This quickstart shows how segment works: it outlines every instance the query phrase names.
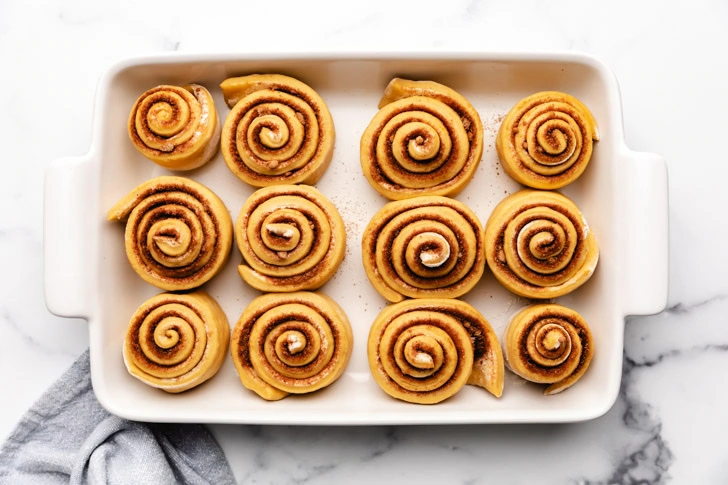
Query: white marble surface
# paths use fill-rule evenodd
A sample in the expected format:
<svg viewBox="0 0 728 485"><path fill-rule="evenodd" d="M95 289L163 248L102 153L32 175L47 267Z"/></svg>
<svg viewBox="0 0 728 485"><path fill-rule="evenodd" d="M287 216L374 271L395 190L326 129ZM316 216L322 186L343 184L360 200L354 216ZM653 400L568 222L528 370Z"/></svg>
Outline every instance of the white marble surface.
<svg viewBox="0 0 728 485"><path fill-rule="evenodd" d="M88 0L26 2L7 0L0 2L0 132L4 169L0 182L0 290L0 440L34 401L89 344L84 321L59 319L47 313L43 303L42 196L44 170L54 158L85 153L90 144L95 83L109 65L122 57L159 51L212 52L358 50L579 50L599 56L616 74L621 86L627 144L635 150L658 152L667 158L670 176L671 268L668 310L659 316L630 318L626 324L623 386L619 401L606 416L583 424L551 425L343 428L213 426L240 483L327 483L422 480L426 483L571 483L594 484L633 483L727 483L728 452L721 434L728 426L728 392L724 370L728 365L728 333L725 329L725 313L728 309L728 252L724 251L728 221L719 209L728 205L728 194L719 182L728 172L722 149L728 128L728 56L728 4L720 0L677 2L614 0L610 2L542 2L419 1L415 7L384 0L327 3L315 8L313 2L209 2L118 2L106 5Z"/></svg>

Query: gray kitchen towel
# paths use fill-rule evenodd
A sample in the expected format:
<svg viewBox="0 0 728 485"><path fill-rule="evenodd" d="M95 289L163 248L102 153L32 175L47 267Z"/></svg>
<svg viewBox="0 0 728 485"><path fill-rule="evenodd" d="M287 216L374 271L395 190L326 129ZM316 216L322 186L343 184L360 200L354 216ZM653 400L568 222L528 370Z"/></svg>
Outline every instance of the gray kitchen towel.
<svg viewBox="0 0 728 485"><path fill-rule="evenodd" d="M58 381L54 383L25 415L0 450L0 484L177 484L234 484L235 480L222 450L214 438L204 426L196 424L154 424L129 421L110 414L98 402L91 387L89 355L87 350Z"/></svg>

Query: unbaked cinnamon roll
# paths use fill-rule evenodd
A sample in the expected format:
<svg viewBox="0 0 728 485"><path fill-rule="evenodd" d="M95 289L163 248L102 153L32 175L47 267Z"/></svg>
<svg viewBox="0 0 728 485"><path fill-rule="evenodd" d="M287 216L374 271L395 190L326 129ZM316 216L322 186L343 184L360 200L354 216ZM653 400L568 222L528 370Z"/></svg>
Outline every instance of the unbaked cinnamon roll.
<svg viewBox="0 0 728 485"><path fill-rule="evenodd" d="M502 395L504 380L504 363L501 349L494 331L486 319L473 307L462 301L450 299L424 299L406 301L386 307L375 320L370 330L367 350L370 369L375 380L386 393L398 399L413 403L430 404L441 402L458 392L466 383L482 387L498 398Z"/></svg>
<svg viewBox="0 0 728 485"><path fill-rule="evenodd" d="M347 316L335 301L322 294L309 292L269 293L254 299L245 310L234 328L230 345L231 354L242 384L266 400L279 400L290 394L310 393L330 385L342 375L351 356L353 335Z"/></svg>
<svg viewBox="0 0 728 485"><path fill-rule="evenodd" d="M518 313L511 321L506 330L503 341L504 352L508 368L521 377L535 383L548 384L544 392L548 396L563 391L577 382L587 370L594 354L593 336L585 320L574 310L555 304L538 304L526 308Z"/></svg>
<svg viewBox="0 0 728 485"><path fill-rule="evenodd" d="M195 387L214 376L220 368L224 360L228 346L230 330L227 318L218 303L203 290L186 294L160 294L148 300L139 307L130 320L123 348L123 358L128 371L136 378L149 385L171 393L178 393Z"/></svg>
<svg viewBox="0 0 728 485"><path fill-rule="evenodd" d="M135 272L148 283L169 291L192 289L201 286L219 272L229 257L232 244L232 221L225 205L211 190L199 183L187 178L171 176L161 176L142 183L113 206L107 214L108 220L126 221L125 248L128 259Z"/></svg>
<svg viewBox="0 0 728 485"><path fill-rule="evenodd" d="M245 261L239 268L240 275L249 285L261 291L274 292L285 292L318 289L331 278L343 260L346 246L346 236L344 222L335 206L317 189L304 185L281 185L260 189L250 196L241 209L235 228L237 244Z"/></svg>
<svg viewBox="0 0 728 485"><path fill-rule="evenodd" d="M483 146L483 125L477 112L467 99L451 88L432 81L413 81L395 78L389 83L379 104L380 111L375 115L361 138L360 159L364 174L374 189L389 199L400 200L416 196L431 195L454 196L466 186L473 176L482 156Z"/></svg>
<svg viewBox="0 0 728 485"><path fill-rule="evenodd" d="M405 297L418 298L455 298L465 294L480 280L485 266L481 222L469 208L457 200L438 196L425 196L389 203L376 213L366 228L363 236L362 251L363 264L368 278L377 291L390 302L401 302Z"/></svg>
<svg viewBox="0 0 728 485"><path fill-rule="evenodd" d="M220 85L227 104L232 109L224 122L221 145L222 154L230 170L244 182L257 187L298 183L315 184L321 177L332 160L335 137L333 120L327 106L319 94L306 84L291 77L275 74L257 74L227 79Z"/></svg>
<svg viewBox="0 0 728 485"><path fill-rule="evenodd" d="M171 170L189 170L202 166L212 158L219 145L221 127L212 96L204 87L196 84L183 86L161 85L146 91L136 100L130 114L128 124L128 134L136 149L146 157L158 165Z"/></svg>
<svg viewBox="0 0 728 485"><path fill-rule="evenodd" d="M509 111L502 123L496 138L496 146L500 161L507 174L520 183L533 188L542 189L557 189L574 181L584 172L591 158L593 147L593 142L599 140L596 122L588 108L576 98L564 93L553 91L536 93L521 100Z"/></svg>
<svg viewBox="0 0 728 485"><path fill-rule="evenodd" d="M486 224L485 235L485 250L487 262L497 280L513 293L529 298L547 299L561 296L571 292L586 282L592 275L597 265L599 253L595 237L582 213L570 199L556 192L523 190L507 197L496 206Z"/></svg>

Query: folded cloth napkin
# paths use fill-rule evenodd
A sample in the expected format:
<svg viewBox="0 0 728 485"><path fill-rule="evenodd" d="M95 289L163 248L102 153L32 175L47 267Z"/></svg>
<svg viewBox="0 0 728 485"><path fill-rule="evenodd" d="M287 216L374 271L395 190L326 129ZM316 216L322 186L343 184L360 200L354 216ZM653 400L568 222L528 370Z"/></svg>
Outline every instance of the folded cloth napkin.
<svg viewBox="0 0 728 485"><path fill-rule="evenodd" d="M25 415L0 450L0 484L54 484L58 483L125 484L232 484L235 480L222 450L214 438L204 426L195 424L158 424L134 422L111 415L97 401L91 385L89 355L87 350L58 381L51 387Z"/></svg>

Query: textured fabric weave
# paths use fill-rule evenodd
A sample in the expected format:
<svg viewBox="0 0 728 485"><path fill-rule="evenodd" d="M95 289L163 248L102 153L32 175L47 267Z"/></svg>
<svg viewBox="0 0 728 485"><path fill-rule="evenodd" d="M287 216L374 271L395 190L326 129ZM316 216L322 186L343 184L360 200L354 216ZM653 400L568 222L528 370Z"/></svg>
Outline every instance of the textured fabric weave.
<svg viewBox="0 0 728 485"><path fill-rule="evenodd" d="M25 415L0 450L0 484L179 484L234 484L235 480L222 450L214 438L204 426L195 424L154 424L129 421L110 414L98 402L91 387L89 357L87 350L72 366L38 401Z"/></svg>

